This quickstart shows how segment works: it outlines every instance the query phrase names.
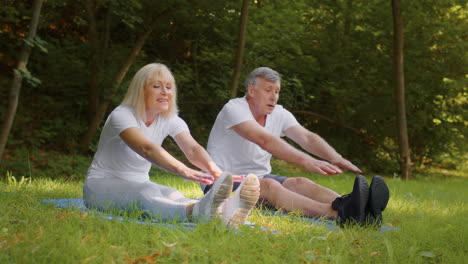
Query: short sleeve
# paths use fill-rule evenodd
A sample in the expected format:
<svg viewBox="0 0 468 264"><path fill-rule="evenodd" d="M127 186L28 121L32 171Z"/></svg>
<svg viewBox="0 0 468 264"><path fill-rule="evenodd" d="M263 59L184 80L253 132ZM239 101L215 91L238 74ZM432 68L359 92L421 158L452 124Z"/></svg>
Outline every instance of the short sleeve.
<svg viewBox="0 0 468 264"><path fill-rule="evenodd" d="M282 113L283 117L283 125L282 132L286 131L286 130L295 125L299 125L299 123L291 112L285 109L284 108Z"/></svg>
<svg viewBox="0 0 468 264"><path fill-rule="evenodd" d="M112 128L119 134L123 131L127 129L133 127L137 127L138 129L138 123L132 111L128 108L122 107L118 107L111 113L107 121Z"/></svg>
<svg viewBox="0 0 468 264"><path fill-rule="evenodd" d="M189 129L188 126L184 120L178 116L176 116L171 118L169 123L168 134L172 137L174 137L179 134L179 133L188 131L189 133Z"/></svg>
<svg viewBox="0 0 468 264"><path fill-rule="evenodd" d="M236 101L232 100L224 106L219 115L218 119L223 121L223 128L228 129L236 125L249 120L254 120L251 112L249 107L243 106L241 101Z"/></svg>

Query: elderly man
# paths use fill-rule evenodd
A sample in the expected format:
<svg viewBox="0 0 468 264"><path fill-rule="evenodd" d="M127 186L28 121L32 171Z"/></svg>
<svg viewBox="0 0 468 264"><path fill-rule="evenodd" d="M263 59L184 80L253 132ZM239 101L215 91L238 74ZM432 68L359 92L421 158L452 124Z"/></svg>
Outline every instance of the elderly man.
<svg viewBox="0 0 468 264"><path fill-rule="evenodd" d="M323 138L301 126L292 114L280 105L277 105L281 88L280 84L281 78L277 72L267 67L260 67L251 72L246 79L246 93L244 97L230 100L222 109L217 117L209 137L207 150L217 165L223 170L239 175L253 173L259 177L260 183L260 201L286 211L298 211L309 217L326 217L338 220L339 224L381 225L383 212L389 200L389 189L381 177L375 176L372 180L370 188L364 177L360 175L355 179L352 192L343 196L306 178L300 177L287 177L271 174L271 167L270 160L273 155L277 158L299 165L310 171L326 175L341 173L343 168L357 173L362 173L360 169L335 151ZM280 138L286 136L301 146L306 152L297 149ZM317 156L325 160L318 160L307 153ZM211 186L203 186L206 193Z"/></svg>

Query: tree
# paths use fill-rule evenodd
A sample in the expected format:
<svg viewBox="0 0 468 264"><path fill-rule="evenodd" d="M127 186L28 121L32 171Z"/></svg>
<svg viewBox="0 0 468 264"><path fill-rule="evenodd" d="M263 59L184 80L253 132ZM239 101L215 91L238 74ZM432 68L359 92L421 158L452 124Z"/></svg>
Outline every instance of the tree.
<svg viewBox="0 0 468 264"><path fill-rule="evenodd" d="M397 123L399 147L399 162L403 179L407 179L411 178L411 161L407 128L405 92L404 73L403 42L404 42L403 31L403 24L401 10L400 0L392 0L393 22L393 54L394 76L395 94L397 113Z"/></svg>
<svg viewBox="0 0 468 264"><path fill-rule="evenodd" d="M33 6L33 14L30 22L30 26L27 38L26 38L20 53L19 56L17 68L14 72L14 76L10 90L8 110L3 124L0 136L0 158L1 160L8 139L17 109L21 87L23 78L29 78L30 80L34 80L30 73L26 68L31 50L32 46L34 45L36 33L39 21L43 0L35 0Z"/></svg>
<svg viewBox="0 0 468 264"><path fill-rule="evenodd" d="M216 1L212 0L119 0L87 0L69 1L47 0L47 9L41 12L37 34L48 44L48 53L31 52L27 69L43 82L33 89L26 88L27 74L23 72L23 88L8 140L8 157L2 157L8 164L21 149L73 152L80 147L81 137L87 129L100 127L98 108L104 117L114 105L120 102L132 73L141 65L155 60L169 65L177 81L180 114L187 122L195 138L202 144L206 143L210 128L220 108L231 97L236 51L239 47L241 5L248 2L237 0ZM400 152L395 99L394 72L389 62L393 62L393 17L387 0L350 1L346 0L299 0L293 1L260 0L249 2L244 52L240 70L240 82L251 69L266 65L282 73L282 91L279 103L295 113L302 125L322 135L341 153L350 158L366 171L387 174L400 173ZM405 1L401 3L404 17L404 89L408 140L411 144L411 165L413 170L437 165L446 168L463 168L468 146L466 138L468 125L466 111L468 103L466 76L468 43L466 39L466 0L446 0L432 4L428 1ZM0 10L0 98L6 98L0 106L0 120L5 121L12 78L10 71L15 69L23 42L28 33L33 0L7 0ZM127 70L124 66L138 40L152 26L151 21L169 7L178 6L174 11L153 30ZM93 40L86 4L92 4L97 40ZM96 136L89 136L88 142L96 140ZM83 144L86 151L93 144ZM242 85L236 85L239 94Z"/></svg>
<svg viewBox="0 0 468 264"><path fill-rule="evenodd" d="M244 52L246 31L248 16L248 8L250 0L243 0L241 14L239 24L238 45L235 59L235 63L234 70L231 81L231 98L235 98L237 95L237 89L239 84L239 80L242 68Z"/></svg>
<svg viewBox="0 0 468 264"><path fill-rule="evenodd" d="M109 36L109 22L106 23L103 41L99 41L96 18L96 13L98 9L94 0L87 0L87 8L90 31L90 40L92 49L91 64L90 104L90 118L88 128L82 137L80 148L81 152L86 152L92 140L96 134L110 104L114 95L135 59L140 52L148 38L164 19L166 19L175 9L175 7L168 7L150 21L141 34L134 43L130 53L121 64L119 69L113 77L111 81L111 86L107 88L98 82L99 73L104 66L100 62L103 56L102 52L106 49ZM107 8L112 8L112 5ZM108 10L108 17L110 11Z"/></svg>

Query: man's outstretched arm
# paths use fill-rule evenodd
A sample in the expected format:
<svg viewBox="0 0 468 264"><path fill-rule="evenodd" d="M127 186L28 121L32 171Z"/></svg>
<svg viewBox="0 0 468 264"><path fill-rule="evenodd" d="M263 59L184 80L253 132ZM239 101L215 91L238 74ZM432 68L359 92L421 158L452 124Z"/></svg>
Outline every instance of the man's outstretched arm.
<svg viewBox="0 0 468 264"><path fill-rule="evenodd" d="M343 172L336 166L324 161L318 160L303 152L295 148L280 138L273 135L268 132L256 122L252 120L243 122L232 127L234 131L244 138L258 145L263 149L267 151L277 158L302 166L306 169L312 171L322 174L326 174L330 175Z"/></svg>
<svg viewBox="0 0 468 264"><path fill-rule="evenodd" d="M324 159L341 168L344 168L357 173L363 173L360 169L349 161L345 159L331 146L322 138L317 134L310 131L300 125L296 125L291 127L284 132L286 136L290 138L301 146L305 150L319 157Z"/></svg>

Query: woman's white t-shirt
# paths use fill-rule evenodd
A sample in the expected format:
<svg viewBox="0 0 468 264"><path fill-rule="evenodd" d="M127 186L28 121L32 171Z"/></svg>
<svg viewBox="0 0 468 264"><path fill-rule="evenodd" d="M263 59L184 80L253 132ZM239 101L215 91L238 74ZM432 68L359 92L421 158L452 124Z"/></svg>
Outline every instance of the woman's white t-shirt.
<svg viewBox="0 0 468 264"><path fill-rule="evenodd" d="M236 174L244 174L253 173L260 177L267 174L271 173L271 169L270 160L272 155L254 143L242 137L235 132L232 127L243 122L251 120L255 121L245 97L230 100L219 113L214 124L209 137L208 142L207 150L214 161L223 171L227 171ZM275 136L282 137L284 131L293 126L299 124L294 116L287 110L280 105L276 105L272 113L267 116L266 123L264 128L270 133Z"/></svg>
<svg viewBox="0 0 468 264"><path fill-rule="evenodd" d="M120 105L111 112L104 125L100 138L98 148L88 172L88 178L97 178L118 177L129 181L144 182L149 180L149 171L152 164L147 160L131 149L121 138L118 134L129 128L135 127L140 129L147 138L156 144L161 145L164 139L169 135L173 137L182 132L189 131L187 124L181 118L176 115L167 118L159 116L148 128L141 119L137 118L133 110L129 107Z"/></svg>

